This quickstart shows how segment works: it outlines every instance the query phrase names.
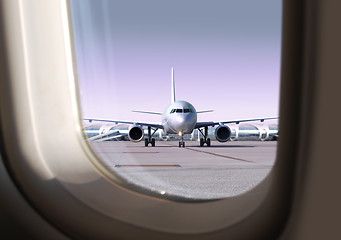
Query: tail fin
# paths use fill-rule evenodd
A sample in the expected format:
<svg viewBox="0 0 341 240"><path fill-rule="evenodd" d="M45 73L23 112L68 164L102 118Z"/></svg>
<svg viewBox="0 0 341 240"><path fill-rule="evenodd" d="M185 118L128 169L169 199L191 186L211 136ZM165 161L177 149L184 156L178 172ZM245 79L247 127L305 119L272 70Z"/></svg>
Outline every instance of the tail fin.
<svg viewBox="0 0 341 240"><path fill-rule="evenodd" d="M171 103L174 103L176 101L175 98L175 90L174 75L174 69L172 66L171 71L171 79L172 83L171 90Z"/></svg>

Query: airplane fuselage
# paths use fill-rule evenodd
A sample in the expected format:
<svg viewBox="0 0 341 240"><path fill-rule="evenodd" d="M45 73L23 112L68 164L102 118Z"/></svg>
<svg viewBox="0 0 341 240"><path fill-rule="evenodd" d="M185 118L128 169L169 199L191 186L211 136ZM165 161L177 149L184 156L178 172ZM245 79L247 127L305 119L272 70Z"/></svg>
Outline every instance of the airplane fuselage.
<svg viewBox="0 0 341 240"><path fill-rule="evenodd" d="M197 121L197 113L193 105L188 102L184 101L176 101L168 106L165 110L162 115L162 123L164 130L165 134L180 134L178 135L188 134L192 133Z"/></svg>

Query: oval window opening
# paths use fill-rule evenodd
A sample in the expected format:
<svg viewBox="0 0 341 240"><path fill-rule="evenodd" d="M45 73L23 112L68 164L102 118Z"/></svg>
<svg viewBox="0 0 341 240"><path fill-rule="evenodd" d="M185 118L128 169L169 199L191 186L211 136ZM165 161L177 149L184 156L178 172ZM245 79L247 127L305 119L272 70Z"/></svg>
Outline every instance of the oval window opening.
<svg viewBox="0 0 341 240"><path fill-rule="evenodd" d="M85 135L102 164L113 174L124 180L126 186L163 197L194 200L209 200L235 196L250 190L267 176L275 162L278 134L281 32L281 1L174 1L170 2L148 1L96 1L72 0L71 4L75 52Z"/></svg>

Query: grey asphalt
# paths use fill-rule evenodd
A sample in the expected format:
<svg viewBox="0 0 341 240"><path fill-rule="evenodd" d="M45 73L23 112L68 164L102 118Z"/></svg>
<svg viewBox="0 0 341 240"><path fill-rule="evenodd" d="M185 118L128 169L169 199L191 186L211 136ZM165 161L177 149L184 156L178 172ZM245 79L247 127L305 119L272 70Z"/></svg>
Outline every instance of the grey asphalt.
<svg viewBox="0 0 341 240"><path fill-rule="evenodd" d="M213 141L211 147L199 147L199 142L191 141L186 142L186 148L179 148L177 141L156 141L156 147L144 147L144 142L134 143L127 141L113 141L111 142L92 142L95 151L99 158L112 173L118 175L127 181L127 185L135 186L150 190L155 193L162 195L173 196L190 199L215 199L234 196L244 193L255 186L264 179L271 169L275 161L277 142L273 141L248 141L250 142L240 141L221 143Z"/></svg>

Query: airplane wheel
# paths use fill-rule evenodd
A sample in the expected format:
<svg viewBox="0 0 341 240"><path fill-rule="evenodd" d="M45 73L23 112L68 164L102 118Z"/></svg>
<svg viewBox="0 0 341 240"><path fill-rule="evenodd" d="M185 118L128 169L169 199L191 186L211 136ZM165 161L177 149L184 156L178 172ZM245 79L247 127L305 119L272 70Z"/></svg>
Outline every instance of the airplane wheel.
<svg viewBox="0 0 341 240"><path fill-rule="evenodd" d="M210 138L207 138L207 139L206 143L208 147L211 146L211 142Z"/></svg>
<svg viewBox="0 0 341 240"><path fill-rule="evenodd" d="M204 144L204 139L202 138L200 138L200 146L202 147Z"/></svg>
<svg viewBox="0 0 341 240"><path fill-rule="evenodd" d="M152 147L155 147L155 138L152 138L151 143Z"/></svg>
<svg viewBox="0 0 341 240"><path fill-rule="evenodd" d="M181 142L179 142L179 149L181 146Z"/></svg>
<svg viewBox="0 0 341 240"><path fill-rule="evenodd" d="M182 147L185 147L185 142L183 142L182 145Z"/></svg>
<svg viewBox="0 0 341 240"><path fill-rule="evenodd" d="M145 147L148 147L148 139L145 139Z"/></svg>

